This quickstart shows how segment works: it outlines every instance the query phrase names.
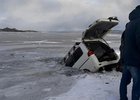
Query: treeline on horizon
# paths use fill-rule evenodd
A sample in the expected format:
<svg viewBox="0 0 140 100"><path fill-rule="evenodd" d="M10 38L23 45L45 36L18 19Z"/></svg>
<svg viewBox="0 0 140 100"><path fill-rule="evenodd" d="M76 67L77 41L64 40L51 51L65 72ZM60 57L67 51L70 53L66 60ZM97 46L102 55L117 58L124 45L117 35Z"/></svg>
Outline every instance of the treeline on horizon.
<svg viewBox="0 0 140 100"><path fill-rule="evenodd" d="M18 30L20 29L6 27L7 28L0 29L0 32L36 32L38 31L30 30Z"/></svg>

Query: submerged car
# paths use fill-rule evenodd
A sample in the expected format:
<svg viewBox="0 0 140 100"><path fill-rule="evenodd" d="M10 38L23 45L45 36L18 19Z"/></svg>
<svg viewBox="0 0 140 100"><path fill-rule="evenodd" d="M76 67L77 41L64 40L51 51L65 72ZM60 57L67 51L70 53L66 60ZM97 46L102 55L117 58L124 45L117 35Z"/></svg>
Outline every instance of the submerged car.
<svg viewBox="0 0 140 100"><path fill-rule="evenodd" d="M87 30L83 32L82 41L80 42L76 42L74 45L69 51L64 58L64 64L67 66L80 69L87 71L95 72L101 70L106 69L104 70L109 70L116 66L119 60L119 58L117 54L114 50L114 49L109 46L108 44L103 38L108 32L110 29L117 25L119 21L118 20L116 17L108 17L110 18L96 20L93 24L90 25L88 29L85 29Z"/></svg>

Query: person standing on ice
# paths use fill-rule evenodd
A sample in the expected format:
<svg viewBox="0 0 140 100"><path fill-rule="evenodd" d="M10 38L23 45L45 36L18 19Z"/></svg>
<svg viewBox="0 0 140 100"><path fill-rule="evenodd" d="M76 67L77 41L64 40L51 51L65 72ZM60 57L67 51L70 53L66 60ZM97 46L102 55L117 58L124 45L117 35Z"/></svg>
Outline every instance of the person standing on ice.
<svg viewBox="0 0 140 100"><path fill-rule="evenodd" d="M122 38L120 49L121 56L120 54L121 60L121 64L123 67L122 76L120 84L120 100L128 100L127 95L127 85L131 82L131 78L133 79L132 94L132 100L140 100L140 6L139 4L129 15L129 20L130 20L126 25L125 31L124 31L121 40Z"/></svg>

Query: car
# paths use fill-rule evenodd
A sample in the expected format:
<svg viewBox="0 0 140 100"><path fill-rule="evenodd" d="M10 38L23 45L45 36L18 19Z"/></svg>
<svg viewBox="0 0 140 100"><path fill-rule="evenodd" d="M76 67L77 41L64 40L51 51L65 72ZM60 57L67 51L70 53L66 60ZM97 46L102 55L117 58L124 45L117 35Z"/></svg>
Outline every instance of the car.
<svg viewBox="0 0 140 100"><path fill-rule="evenodd" d="M102 70L110 70L114 67L116 67L119 60L119 57L113 48L111 48L108 44L103 38L108 32L108 31L119 23L117 17L108 17L110 18L100 19L97 20L92 24L83 32L82 37L80 42L76 42L73 46L68 52L64 58L63 61L65 65L66 66L67 66L84 70L84 71L88 71L95 72Z"/></svg>

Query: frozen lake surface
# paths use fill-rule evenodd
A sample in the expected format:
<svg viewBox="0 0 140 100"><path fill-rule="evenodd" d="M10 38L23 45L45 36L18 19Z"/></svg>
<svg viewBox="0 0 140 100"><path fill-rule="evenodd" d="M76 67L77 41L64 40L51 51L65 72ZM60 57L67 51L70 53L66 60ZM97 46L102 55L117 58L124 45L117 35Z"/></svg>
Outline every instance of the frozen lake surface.
<svg viewBox="0 0 140 100"><path fill-rule="evenodd" d="M45 33L38 32L32 33L26 33L19 32L15 33L11 32L0 32L0 100L119 100L119 84L121 76L121 73L116 71L99 73L84 73L83 71L63 66L61 62L65 55L76 41L80 41L82 34L77 32L73 33ZM119 55L118 48L120 44L120 40L121 34L110 33L105 38L108 42L110 46L114 48ZM130 97L130 87L128 96Z"/></svg>

